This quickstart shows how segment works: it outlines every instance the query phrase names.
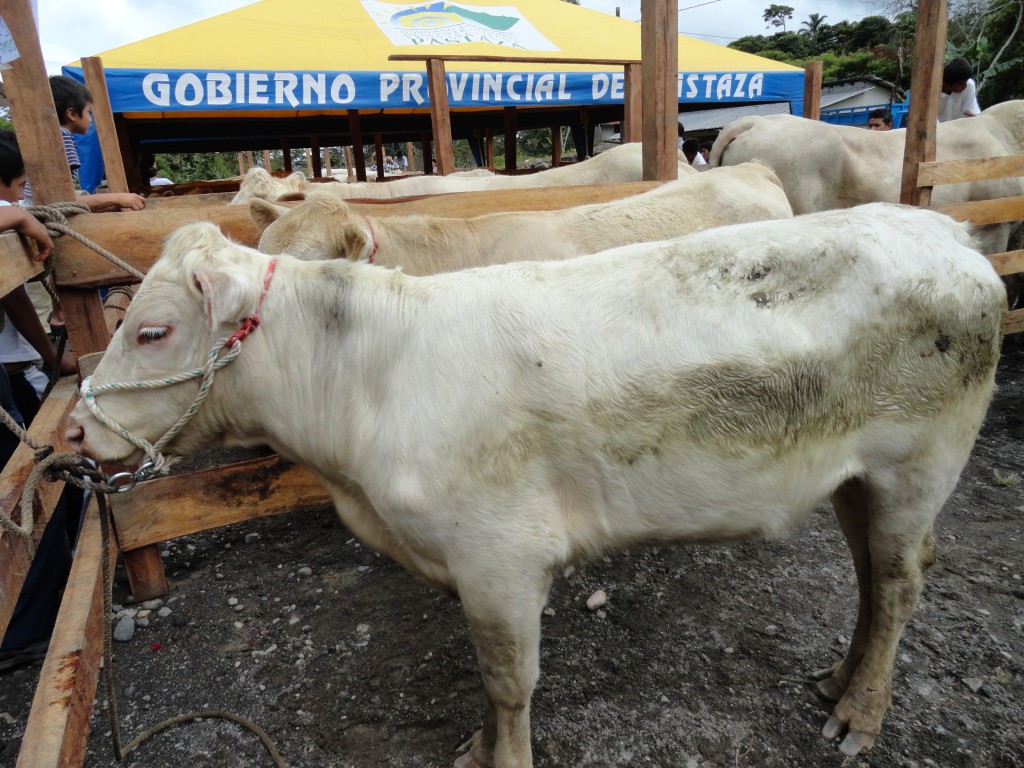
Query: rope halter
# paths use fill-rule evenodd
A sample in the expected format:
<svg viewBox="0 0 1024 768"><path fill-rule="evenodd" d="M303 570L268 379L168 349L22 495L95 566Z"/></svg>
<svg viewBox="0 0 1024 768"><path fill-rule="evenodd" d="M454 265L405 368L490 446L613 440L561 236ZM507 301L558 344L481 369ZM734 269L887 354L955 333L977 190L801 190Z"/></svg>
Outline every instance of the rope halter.
<svg viewBox="0 0 1024 768"><path fill-rule="evenodd" d="M197 412L209 393L215 372L232 362L240 354L242 341L260 325L259 313L278 260L274 257L269 262L255 311L243 320L241 327L232 336L219 338L208 352L205 364L201 367L164 378L142 381L105 384L93 387L89 376L81 383L80 394L82 401L97 420L126 441L143 451L148 459L133 472L122 472L105 479L108 484L117 486L119 491L129 491L136 483L168 472L171 464L161 451L178 434ZM132 433L103 412L96 401L98 395L113 392L127 392L162 388L194 379L201 379L199 388L191 404L172 426L154 444Z"/></svg>

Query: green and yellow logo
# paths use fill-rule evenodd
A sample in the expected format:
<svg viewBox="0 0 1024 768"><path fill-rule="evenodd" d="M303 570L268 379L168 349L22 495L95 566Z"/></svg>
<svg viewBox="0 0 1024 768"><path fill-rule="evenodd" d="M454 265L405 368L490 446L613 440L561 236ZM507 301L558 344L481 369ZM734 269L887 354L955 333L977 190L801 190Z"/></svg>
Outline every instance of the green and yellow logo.
<svg viewBox="0 0 1024 768"><path fill-rule="evenodd" d="M517 17L503 16L471 10L449 2L437 2L406 9L394 14L390 20L394 25L407 29L435 29L469 23L496 31L506 31L521 20Z"/></svg>

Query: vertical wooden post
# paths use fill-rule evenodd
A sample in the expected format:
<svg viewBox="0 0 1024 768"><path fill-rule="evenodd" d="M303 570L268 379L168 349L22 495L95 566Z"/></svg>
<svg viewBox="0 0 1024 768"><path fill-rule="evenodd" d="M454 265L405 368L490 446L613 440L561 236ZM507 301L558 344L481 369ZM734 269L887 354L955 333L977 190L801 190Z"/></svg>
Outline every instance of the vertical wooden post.
<svg viewBox="0 0 1024 768"><path fill-rule="evenodd" d="M426 63L432 127L434 140L437 146L436 151L437 168L439 175L446 175L454 171L455 167L450 115L444 61L437 59L428 59Z"/></svg>
<svg viewBox="0 0 1024 768"><path fill-rule="evenodd" d="M561 163L562 146L561 137L561 127L556 125L551 127L552 159L552 167L558 167Z"/></svg>
<svg viewBox="0 0 1024 768"><path fill-rule="evenodd" d="M624 68L624 115L620 134L622 143L640 142L643 138L642 87L641 64L626 64Z"/></svg>
<svg viewBox="0 0 1024 768"><path fill-rule="evenodd" d="M283 156L283 169L286 174L291 174L293 171L290 142L287 137L282 137L281 144Z"/></svg>
<svg viewBox="0 0 1024 768"><path fill-rule="evenodd" d="M424 161L424 175L432 175L434 172L434 163L431 134L423 133L421 139Z"/></svg>
<svg viewBox="0 0 1024 768"><path fill-rule="evenodd" d="M383 181L385 177L384 160L384 155L382 143L382 138L380 133L373 133L374 145L374 153L377 171L376 176L378 181Z"/></svg>
<svg viewBox="0 0 1024 768"><path fill-rule="evenodd" d="M494 146L494 139L492 129L488 126L485 130L486 164L489 169L493 170L495 157Z"/></svg>
<svg viewBox="0 0 1024 768"><path fill-rule="evenodd" d="M415 166L414 149L414 142L405 142L405 148L406 156L408 160L408 171L412 171L416 170Z"/></svg>
<svg viewBox="0 0 1024 768"><path fill-rule="evenodd" d="M345 146L344 150L346 165L347 175L350 179L356 176L355 171L353 157L353 151L351 146Z"/></svg>
<svg viewBox="0 0 1024 768"><path fill-rule="evenodd" d="M305 159L306 169L307 176L312 177L312 172L311 151L309 147L305 147L304 150L304 155Z"/></svg>
<svg viewBox="0 0 1024 768"><path fill-rule="evenodd" d="M247 171L247 167L245 163L245 158L243 152L239 151L236 155L239 171L239 176L245 176Z"/></svg>
<svg viewBox="0 0 1024 768"><path fill-rule="evenodd" d="M506 107L503 109L504 117L505 161L505 170L508 171L517 169L517 148L516 113L514 107Z"/></svg>
<svg viewBox="0 0 1024 768"><path fill-rule="evenodd" d="M93 114L100 145L105 174L110 192L128 192L129 188L121 151L118 142L118 133L115 125L101 58L95 57L83 57L81 61L86 85L93 98Z"/></svg>
<svg viewBox="0 0 1024 768"><path fill-rule="evenodd" d="M262 152L263 161L265 169L268 173L272 171L272 164L271 155L269 150L264 149Z"/></svg>
<svg viewBox="0 0 1024 768"><path fill-rule="evenodd" d="M355 164L357 180L361 182L367 181L366 168L364 154L364 147L358 110L347 110L349 125L349 131L352 141L352 147Z"/></svg>
<svg viewBox="0 0 1024 768"><path fill-rule="evenodd" d="M813 120L820 120L820 107L823 61L808 61L805 66L804 95L803 117Z"/></svg>
<svg viewBox="0 0 1024 768"><path fill-rule="evenodd" d="M250 150L245 152L246 164L247 169L253 167L254 163L253 152Z"/></svg>
<svg viewBox="0 0 1024 768"><path fill-rule="evenodd" d="M25 162L26 174L32 181L33 203L37 205L74 200L75 191L68 162L64 152L59 123L49 87L45 66L30 3L26 0L0 0L0 15L6 24L21 57L11 62L11 69L4 72L4 81L19 145Z"/></svg>
<svg viewBox="0 0 1024 768"><path fill-rule="evenodd" d="M921 188L917 187L919 163L934 160L937 119L948 21L948 0L930 0L919 3L917 21L914 61L912 72L913 93L907 118L906 141L902 172L900 203L927 207L931 200L931 187Z"/></svg>
<svg viewBox="0 0 1024 768"><path fill-rule="evenodd" d="M675 180L678 175L677 145L678 101L678 29L677 4L668 0L641 0L641 65L643 120L643 179L662 181Z"/></svg>
<svg viewBox="0 0 1024 768"><path fill-rule="evenodd" d="M324 176L328 178L333 178L333 171L331 161L331 147L323 147L322 153L323 153Z"/></svg>
<svg viewBox="0 0 1024 768"><path fill-rule="evenodd" d="M323 174L323 170L321 165L320 144L320 136L310 136L311 146L310 151L307 156L311 163L311 172L313 178L322 178Z"/></svg>

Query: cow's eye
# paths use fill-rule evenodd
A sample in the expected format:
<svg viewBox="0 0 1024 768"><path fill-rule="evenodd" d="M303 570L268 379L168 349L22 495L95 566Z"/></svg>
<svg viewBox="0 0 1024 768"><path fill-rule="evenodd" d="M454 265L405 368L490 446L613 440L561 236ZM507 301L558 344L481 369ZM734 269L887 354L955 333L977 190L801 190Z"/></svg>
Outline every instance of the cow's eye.
<svg viewBox="0 0 1024 768"><path fill-rule="evenodd" d="M138 344L147 344L167 336L168 332L168 328L164 326L148 326L139 328L138 335Z"/></svg>

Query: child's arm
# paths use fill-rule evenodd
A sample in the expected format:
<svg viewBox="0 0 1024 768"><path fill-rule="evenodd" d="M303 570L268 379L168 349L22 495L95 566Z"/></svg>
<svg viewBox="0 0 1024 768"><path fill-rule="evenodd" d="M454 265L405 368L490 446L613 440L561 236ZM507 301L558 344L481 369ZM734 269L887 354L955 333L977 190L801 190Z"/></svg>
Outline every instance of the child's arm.
<svg viewBox="0 0 1024 768"><path fill-rule="evenodd" d="M19 207L13 206L0 206L0 231L9 230L15 230L24 236L36 241L39 251L35 258L41 262L49 255L54 246L52 241L45 227L31 214Z"/></svg>
<svg viewBox="0 0 1024 768"><path fill-rule="evenodd" d="M77 360L70 350L65 350L63 357L58 361L56 354L56 349L46 333L23 284L0 299L0 301L8 319L25 339L37 352L46 364L52 368L59 366L62 376L77 372Z"/></svg>
<svg viewBox="0 0 1024 768"><path fill-rule="evenodd" d="M146 204L145 198L135 193L100 193L98 194L77 196L76 201L86 203L92 212L106 212L119 211L123 209L136 210L142 210Z"/></svg>

